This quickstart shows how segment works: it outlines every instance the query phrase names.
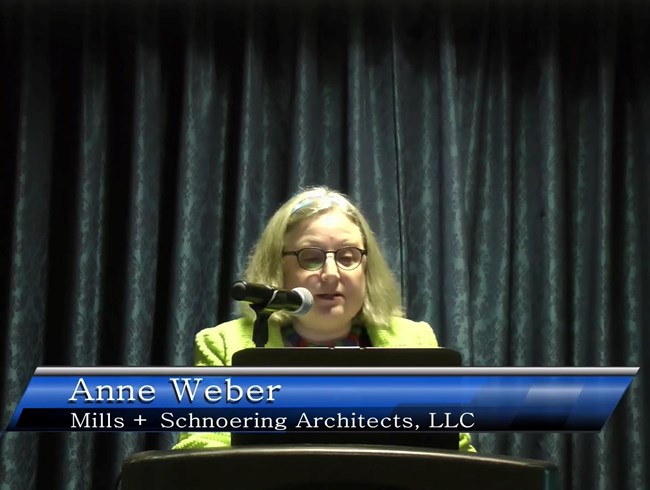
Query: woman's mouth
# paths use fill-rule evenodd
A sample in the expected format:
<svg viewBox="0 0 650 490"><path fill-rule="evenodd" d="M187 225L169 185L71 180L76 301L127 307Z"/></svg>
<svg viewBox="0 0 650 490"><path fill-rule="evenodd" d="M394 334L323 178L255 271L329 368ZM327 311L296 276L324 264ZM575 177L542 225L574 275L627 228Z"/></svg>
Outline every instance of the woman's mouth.
<svg viewBox="0 0 650 490"><path fill-rule="evenodd" d="M314 296L318 299L320 299L326 301L334 301L344 297L339 293L321 293Z"/></svg>

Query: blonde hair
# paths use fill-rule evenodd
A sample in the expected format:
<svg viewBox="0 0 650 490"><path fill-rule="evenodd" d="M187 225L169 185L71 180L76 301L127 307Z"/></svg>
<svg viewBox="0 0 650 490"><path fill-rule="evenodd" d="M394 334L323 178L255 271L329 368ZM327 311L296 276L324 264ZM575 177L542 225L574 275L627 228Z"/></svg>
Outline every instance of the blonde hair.
<svg viewBox="0 0 650 490"><path fill-rule="evenodd" d="M300 223L331 210L339 210L359 228L364 242L364 247L367 252L365 269L366 287L365 301L354 321L369 325L385 326L389 324L392 316L404 316L399 289L392 273L381 251L378 243L367 221L359 209L352 204L345 195L325 187L313 187L297 194L284 203L269 220L251 254L244 276L245 281L270 285L276 287L283 287L284 282L282 253L286 235ZM290 321L292 317L288 312L278 312L273 314L272 319L282 324ZM249 317L255 315L250 307L245 307L241 312Z"/></svg>

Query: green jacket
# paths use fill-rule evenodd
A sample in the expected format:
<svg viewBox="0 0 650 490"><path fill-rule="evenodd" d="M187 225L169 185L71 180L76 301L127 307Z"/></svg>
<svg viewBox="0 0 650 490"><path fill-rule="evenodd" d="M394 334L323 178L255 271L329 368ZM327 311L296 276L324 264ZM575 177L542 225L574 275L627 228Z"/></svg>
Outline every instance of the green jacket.
<svg viewBox="0 0 650 490"><path fill-rule="evenodd" d="M231 366L233 354L243 349L255 347L252 339L253 325L252 319L246 318L240 318L201 331L196 335L195 344L196 366ZM402 318L394 317L390 325L385 327L371 326L367 328L369 338L373 347L437 347L438 343L434 333L430 326L425 322L416 322ZM181 433L179 441L172 449L193 449L230 446L230 433L219 433L200 432L196 433ZM271 320L269 324L269 339L265 347L284 347L280 326ZM460 434L459 445L459 450L476 451L471 445L469 434Z"/></svg>

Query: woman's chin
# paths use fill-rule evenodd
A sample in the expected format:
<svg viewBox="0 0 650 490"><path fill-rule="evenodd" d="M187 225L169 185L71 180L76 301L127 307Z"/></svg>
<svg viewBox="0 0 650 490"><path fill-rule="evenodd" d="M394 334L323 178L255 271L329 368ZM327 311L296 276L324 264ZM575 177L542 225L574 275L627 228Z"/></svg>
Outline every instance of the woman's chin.
<svg viewBox="0 0 650 490"><path fill-rule="evenodd" d="M320 325L324 327L330 327L334 329L341 328L346 325L349 325L351 320L344 310L343 305L322 305L315 305L310 314L311 318L308 319L310 324L316 326Z"/></svg>
<svg viewBox="0 0 650 490"><path fill-rule="evenodd" d="M339 333L349 329L351 325L351 320L348 315L344 315L342 311L334 311L335 309L330 310L316 315L312 315L313 311L310 313L309 318L305 317L299 321L303 328L314 332L325 333L330 332L335 333Z"/></svg>

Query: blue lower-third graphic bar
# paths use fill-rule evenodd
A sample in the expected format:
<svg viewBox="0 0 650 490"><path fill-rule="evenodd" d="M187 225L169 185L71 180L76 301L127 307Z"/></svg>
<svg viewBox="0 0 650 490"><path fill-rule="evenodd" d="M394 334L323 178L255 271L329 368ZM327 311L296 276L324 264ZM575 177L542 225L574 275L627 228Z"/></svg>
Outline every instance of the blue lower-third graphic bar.
<svg viewBox="0 0 650 490"><path fill-rule="evenodd" d="M170 431L255 432L374 432L455 432L536 431L569 432L601 430L630 385L639 368L38 368L9 423L8 431Z"/></svg>

